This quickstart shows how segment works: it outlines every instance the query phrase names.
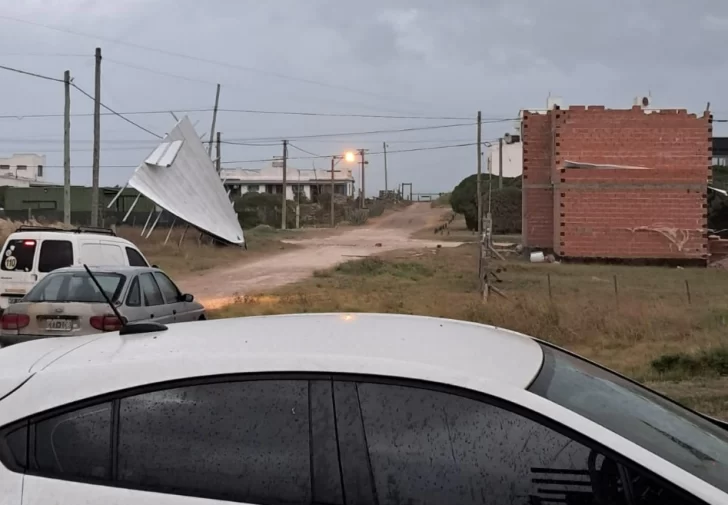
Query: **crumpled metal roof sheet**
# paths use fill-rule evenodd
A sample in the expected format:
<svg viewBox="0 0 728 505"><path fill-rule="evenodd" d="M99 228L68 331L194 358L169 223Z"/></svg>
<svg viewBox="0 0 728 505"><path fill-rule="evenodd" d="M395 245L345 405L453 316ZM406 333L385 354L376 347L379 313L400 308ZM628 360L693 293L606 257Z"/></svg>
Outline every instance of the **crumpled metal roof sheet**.
<svg viewBox="0 0 728 505"><path fill-rule="evenodd" d="M244 236L236 214L220 178L199 137L189 119L185 115L147 159L137 167L128 184L160 207L184 221L224 241L238 245L244 245Z"/></svg>

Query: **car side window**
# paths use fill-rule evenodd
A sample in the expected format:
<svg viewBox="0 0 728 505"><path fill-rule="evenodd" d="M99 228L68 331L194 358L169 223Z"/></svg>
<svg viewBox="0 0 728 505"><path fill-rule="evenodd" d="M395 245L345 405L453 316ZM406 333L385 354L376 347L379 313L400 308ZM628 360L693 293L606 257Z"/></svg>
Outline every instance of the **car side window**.
<svg viewBox="0 0 728 505"><path fill-rule="evenodd" d="M158 286L151 273L145 273L138 276L145 306L153 306L164 305L164 299Z"/></svg>
<svg viewBox="0 0 728 505"><path fill-rule="evenodd" d="M650 478L622 467L598 451L529 418L500 407L454 394L413 387L366 383L335 383L340 448L346 453L341 456L345 495L361 497L364 502L372 502L374 495L379 504L476 505L495 503L526 505L545 503L606 503L617 505L690 504L690 500L658 485ZM624 482L629 482L630 498L625 490Z"/></svg>
<svg viewBox="0 0 728 505"><path fill-rule="evenodd" d="M127 296L126 305L130 307L141 307L141 292L138 278L134 277Z"/></svg>
<svg viewBox="0 0 728 505"><path fill-rule="evenodd" d="M330 382L323 382L323 389L309 388L309 380L261 380L197 385L147 393L122 399L119 412L118 480L124 485L185 495L204 496L249 503L329 503L342 504L338 467L335 458L335 438L333 428L333 410L310 400L310 392L326 403L331 401ZM331 418L314 426L311 421L322 417Z"/></svg>
<svg viewBox="0 0 728 505"><path fill-rule="evenodd" d="M149 266L143 256L136 250L132 248L127 246L126 251L127 258L130 266L143 267L147 267Z"/></svg>
<svg viewBox="0 0 728 505"><path fill-rule="evenodd" d="M111 465L111 426L112 410L110 402L97 405L40 421L35 424L35 438L31 468L36 471L68 478L106 479L110 477Z"/></svg>
<svg viewBox="0 0 728 505"><path fill-rule="evenodd" d="M66 240L44 240L41 244L38 267L39 272L44 273L50 272L57 269L72 266L74 261L73 254L73 247L71 242Z"/></svg>
<svg viewBox="0 0 728 505"><path fill-rule="evenodd" d="M164 274L160 272L155 272L154 276L163 294L167 304L176 303L180 301L181 294L179 290L175 284Z"/></svg>
<svg viewBox="0 0 728 505"><path fill-rule="evenodd" d="M5 271L28 272L32 270L37 246L37 240L32 240L13 239L7 241L3 254L2 261L0 268Z"/></svg>

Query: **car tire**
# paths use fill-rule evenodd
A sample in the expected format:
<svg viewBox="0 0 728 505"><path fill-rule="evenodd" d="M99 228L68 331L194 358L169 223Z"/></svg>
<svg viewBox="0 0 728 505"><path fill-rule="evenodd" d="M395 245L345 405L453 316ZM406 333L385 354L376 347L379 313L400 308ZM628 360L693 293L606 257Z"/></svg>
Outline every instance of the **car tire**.
<svg viewBox="0 0 728 505"><path fill-rule="evenodd" d="M202 315L198 318L198 321L202 321L207 320L206 316L204 314Z"/></svg>

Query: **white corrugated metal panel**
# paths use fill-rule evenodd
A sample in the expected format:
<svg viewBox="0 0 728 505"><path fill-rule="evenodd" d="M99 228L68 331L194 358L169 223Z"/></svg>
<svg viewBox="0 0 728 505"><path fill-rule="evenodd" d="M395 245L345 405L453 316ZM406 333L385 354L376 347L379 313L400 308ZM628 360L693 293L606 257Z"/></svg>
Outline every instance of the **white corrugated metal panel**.
<svg viewBox="0 0 728 505"><path fill-rule="evenodd" d="M137 168L129 181L129 185L164 209L180 219L229 243L240 245L244 243L243 231L218 174L198 135L186 115L165 138L158 148L141 164Z"/></svg>

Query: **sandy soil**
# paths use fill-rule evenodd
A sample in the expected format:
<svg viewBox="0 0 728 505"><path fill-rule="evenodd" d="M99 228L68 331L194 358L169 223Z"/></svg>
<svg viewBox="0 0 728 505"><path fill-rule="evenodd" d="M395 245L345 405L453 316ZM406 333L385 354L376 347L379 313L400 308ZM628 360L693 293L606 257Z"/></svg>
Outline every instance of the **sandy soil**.
<svg viewBox="0 0 728 505"><path fill-rule="evenodd" d="M424 228L434 227L447 210L431 208L429 203L412 204L403 210L385 214L366 225L334 236L285 241L292 244L298 244L301 248L253 261L217 269L184 279L180 283L182 289L192 293L209 309L220 307L232 302L236 296L258 293L302 280L312 275L315 270L327 269L346 261L388 251L405 249L434 248L439 244L443 247L457 247L459 242L438 242L434 240L423 240L412 238L412 234Z"/></svg>

